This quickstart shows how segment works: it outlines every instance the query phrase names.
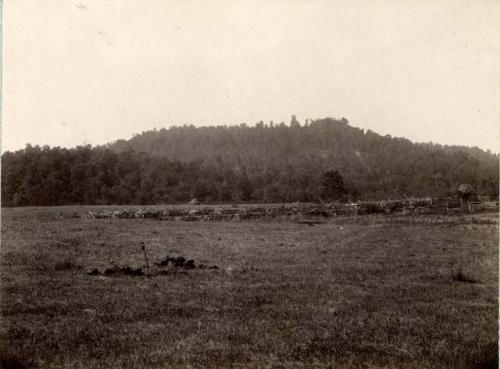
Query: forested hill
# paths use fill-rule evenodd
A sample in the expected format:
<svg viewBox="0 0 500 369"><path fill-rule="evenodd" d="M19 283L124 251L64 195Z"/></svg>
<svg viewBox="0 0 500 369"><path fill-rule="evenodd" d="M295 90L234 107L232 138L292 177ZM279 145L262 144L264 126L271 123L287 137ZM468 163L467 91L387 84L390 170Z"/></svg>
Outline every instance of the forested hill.
<svg viewBox="0 0 500 369"><path fill-rule="evenodd" d="M102 147L82 146L70 149L33 146L14 152L7 152L2 155L2 206L85 204L153 204L184 203L194 198L204 202L277 202L398 198L405 196L445 196L454 194L460 184L471 184L478 193L498 197L498 155L475 148L413 143L406 139L383 136L350 126L347 120L323 119L300 124L292 117L290 124L266 125L260 121L256 126L206 127L197 128L188 126L144 132L127 141L121 140Z"/></svg>
<svg viewBox="0 0 500 369"><path fill-rule="evenodd" d="M291 182L308 182L307 178L313 178L328 170L338 170L346 182L355 187L361 196L375 198L396 196L429 195L442 196L452 192L461 183L471 183L481 194L493 191L498 185L498 156L480 149L460 146L444 146L436 144L416 144L406 139L380 135L374 132L350 126L345 117L340 120L329 118L306 122L301 125L293 116L290 124L281 123L277 125L260 122L251 127L244 124L237 126L200 127L188 126L144 132L127 141L120 140L109 146L117 153L131 149L138 152L146 152L154 156L163 156L175 161L201 160L208 165L244 173L259 183L266 183L265 187Z"/></svg>

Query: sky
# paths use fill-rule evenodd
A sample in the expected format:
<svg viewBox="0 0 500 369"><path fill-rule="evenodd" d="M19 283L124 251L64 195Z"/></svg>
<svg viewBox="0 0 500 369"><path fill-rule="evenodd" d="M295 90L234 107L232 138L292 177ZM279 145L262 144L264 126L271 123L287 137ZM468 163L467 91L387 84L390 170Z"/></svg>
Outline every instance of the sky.
<svg viewBox="0 0 500 369"><path fill-rule="evenodd" d="M293 113L302 123L306 118L345 117L354 126L415 141L476 146L500 153L500 1L424 0L420 1L342 0L236 0L228 1L210 0L5 0L3 6L2 151L19 149L31 144L70 147L85 144L103 144L155 128L184 125L254 124L259 121L289 122Z"/></svg>

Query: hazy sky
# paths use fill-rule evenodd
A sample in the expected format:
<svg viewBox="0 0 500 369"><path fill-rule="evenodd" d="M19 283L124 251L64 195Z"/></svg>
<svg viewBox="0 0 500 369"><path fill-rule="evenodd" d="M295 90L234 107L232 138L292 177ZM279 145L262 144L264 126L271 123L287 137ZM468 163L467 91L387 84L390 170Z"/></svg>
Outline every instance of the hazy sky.
<svg viewBox="0 0 500 369"><path fill-rule="evenodd" d="M5 0L3 11L3 151L21 148L27 143L70 147L82 144L101 144L151 129L186 124L200 125L254 123L260 120L288 121L294 113L302 123L306 118L347 117L351 125L417 141L472 145L500 152L500 1L413 0L367 1L288 1L90 0Z"/></svg>

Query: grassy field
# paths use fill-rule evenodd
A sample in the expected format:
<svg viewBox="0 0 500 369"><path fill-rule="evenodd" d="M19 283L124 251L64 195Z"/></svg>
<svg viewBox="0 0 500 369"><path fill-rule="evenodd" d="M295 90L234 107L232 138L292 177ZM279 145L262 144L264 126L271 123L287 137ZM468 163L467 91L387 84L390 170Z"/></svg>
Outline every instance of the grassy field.
<svg viewBox="0 0 500 369"><path fill-rule="evenodd" d="M2 209L1 280L1 367L78 368L457 368L497 368L498 334L498 215L433 217L373 217L337 218L314 227L289 221L197 223L142 220L56 218L61 208ZM219 266L218 270L196 269L181 273L158 276L91 276L86 273L94 268L104 269L112 263L140 267L145 263L139 244L145 241L150 261L158 261L167 255L184 256L206 264Z"/></svg>

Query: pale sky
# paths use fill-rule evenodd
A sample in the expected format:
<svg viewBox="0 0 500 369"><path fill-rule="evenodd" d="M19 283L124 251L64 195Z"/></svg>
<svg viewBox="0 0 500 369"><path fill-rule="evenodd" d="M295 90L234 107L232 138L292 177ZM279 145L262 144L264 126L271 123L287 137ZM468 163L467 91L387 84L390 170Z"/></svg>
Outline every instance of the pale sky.
<svg viewBox="0 0 500 369"><path fill-rule="evenodd" d="M239 1L171 0L3 0L3 151L23 148L26 143L70 147L83 144L101 144L151 129L185 124L208 125L288 121L293 113L302 122L307 118L346 117L353 126L418 141L475 146L500 152L500 1L414 0L407 1L257 0Z"/></svg>

